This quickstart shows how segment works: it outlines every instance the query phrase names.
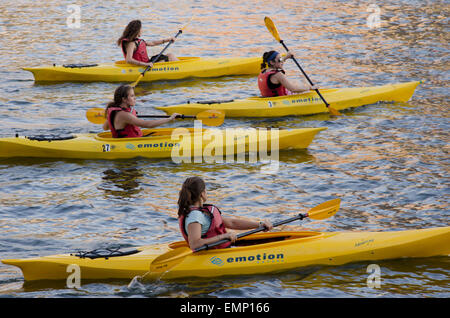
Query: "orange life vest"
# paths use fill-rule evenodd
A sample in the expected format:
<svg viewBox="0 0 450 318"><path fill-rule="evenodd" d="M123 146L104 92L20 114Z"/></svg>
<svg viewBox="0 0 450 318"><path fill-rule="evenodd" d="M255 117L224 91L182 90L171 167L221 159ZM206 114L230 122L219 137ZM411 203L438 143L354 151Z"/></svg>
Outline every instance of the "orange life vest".
<svg viewBox="0 0 450 318"><path fill-rule="evenodd" d="M267 97L282 96L289 95L289 91L280 83L281 84L274 84L270 82L270 77L275 74L279 72L283 72L284 74L284 71L280 70L270 70L264 69L258 76L258 86L263 97Z"/></svg>

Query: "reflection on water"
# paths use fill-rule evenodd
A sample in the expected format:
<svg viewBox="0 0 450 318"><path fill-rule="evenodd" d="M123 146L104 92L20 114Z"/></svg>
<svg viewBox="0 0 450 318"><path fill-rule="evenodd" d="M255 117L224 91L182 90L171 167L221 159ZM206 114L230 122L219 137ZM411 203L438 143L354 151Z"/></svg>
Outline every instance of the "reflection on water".
<svg viewBox="0 0 450 318"><path fill-rule="evenodd" d="M142 191L139 180L143 177L142 173L139 169L132 167L125 167L119 166L114 168L103 171L104 176L103 177L104 182L99 185L99 190L104 191L107 196L109 195L114 196L120 198L131 198L138 194Z"/></svg>
<svg viewBox="0 0 450 318"><path fill-rule="evenodd" d="M388 83L424 80L409 103L380 103L346 111L339 118L324 114L310 116L260 119L226 119L223 127L274 127L278 128L325 127L306 151L281 151L277 173L263 173L268 163L200 164L178 164L165 160L136 159L115 161L18 159L0 160L0 258L13 258L59 254L85 248L121 244L133 246L181 240L176 217L178 192L184 179L195 174L206 180L210 199L226 214L254 218L285 219L334 197L342 198L341 210L332 218L323 222L307 220L286 225L278 230L312 229L328 231L405 229L447 225L449 220L448 181L448 76L449 39L447 30L449 7L446 1L375 1L381 10L381 27L370 29L367 24L369 2L360 1L326 1L314 2L282 1L271 7L259 1L229 1L225 4L216 2L170 1L152 3L108 1L108 7L94 3L82 3L81 29L67 28L67 2L3 0L0 4L0 91L0 136L83 133L100 131L102 127L87 122L84 112L91 107L106 107L118 83L63 83L48 85L35 85L30 73L20 70L25 65L113 62L124 58L114 42L131 19L139 18L144 22L143 38L150 39L173 36L192 15L196 16L169 50L176 55L212 57L235 56L260 56L269 49L283 50L264 26L263 16L271 16L282 38L313 81L323 87L348 87L382 85ZM21 285L21 275L13 268L0 264L0 294L33 297L56 297L103 296L184 297L189 296L236 297L391 297L406 296L437 297L448 294L448 261L444 258L380 262L384 282L380 290L369 290L365 284L367 264L301 270L281 275L203 282L180 282L127 288L128 281L85 285L81 291L68 290L61 286ZM251 76L231 77L214 79L188 79L172 82L140 83L136 89L138 112L148 114L162 114L153 107L194 101L236 99L259 95L256 78ZM294 80L304 81L294 63L288 61L285 66L287 75ZM191 126L191 121L178 121L169 126ZM152 55L161 47L151 48Z"/></svg>

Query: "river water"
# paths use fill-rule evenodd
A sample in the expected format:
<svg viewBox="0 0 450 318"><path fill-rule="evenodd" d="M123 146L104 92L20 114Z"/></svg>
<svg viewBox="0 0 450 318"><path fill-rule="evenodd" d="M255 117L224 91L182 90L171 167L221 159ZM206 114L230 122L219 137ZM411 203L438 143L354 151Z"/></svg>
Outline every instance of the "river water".
<svg viewBox="0 0 450 318"><path fill-rule="evenodd" d="M172 36L195 14L195 18L169 50L179 56L223 57L228 56L258 56L271 49L283 51L264 26L263 17L271 16L282 37L313 81L323 87L354 87L423 80L408 103L378 103L343 112L343 116L322 115L265 119L227 119L222 127L328 127L327 131L320 132L306 151L285 151L280 153L278 173L263 173L267 163L174 163L169 160L134 159L115 161L20 159L0 160L0 259L41 256L112 245L136 246L180 240L176 216L177 193L185 178L194 175L203 177L208 185L209 199L227 214L275 220L286 218L337 196L342 199L340 211L332 219L292 223L276 230L357 231L377 231L415 229L449 225L449 65L448 1L279 1L270 4L262 1L110 1L106 4L92 1L19 1L3 0L0 4L0 136L99 132L101 128L86 121L85 112L92 107L103 107L111 98L117 83L68 83L49 85L36 85L31 74L20 67L50 64L113 62L123 57L114 43L129 20L139 18L144 22L143 37L149 39ZM150 284L131 284L127 281L86 283L76 290L60 284L25 284L19 269L0 264L0 297L276 297L448 297L450 293L450 260L444 256L422 259L377 262L381 269L381 287L371 289L367 284L368 261L335 267L315 267L274 275ZM155 106L178 104L190 100L237 99L259 94L254 76L245 76L138 84L137 110L142 113L159 114ZM79 28L70 24L70 4L81 7ZM288 77L300 80L301 75L291 60L285 66ZM381 20L379 26L373 18L378 12ZM170 126L190 126L181 121Z"/></svg>

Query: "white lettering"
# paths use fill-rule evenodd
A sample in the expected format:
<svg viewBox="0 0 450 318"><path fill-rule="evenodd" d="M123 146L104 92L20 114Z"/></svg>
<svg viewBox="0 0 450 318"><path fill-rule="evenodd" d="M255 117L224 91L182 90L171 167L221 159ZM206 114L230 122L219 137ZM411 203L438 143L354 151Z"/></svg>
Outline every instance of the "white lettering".
<svg viewBox="0 0 450 318"><path fill-rule="evenodd" d="M381 10L379 6L375 4L370 4L366 11L369 12L373 12L367 19L367 25L370 29L379 28L381 27L381 20L380 16L381 14Z"/></svg>
<svg viewBox="0 0 450 318"><path fill-rule="evenodd" d="M81 277L81 270L78 264L71 264L67 266L66 272L69 273L73 273L68 276L66 280L66 284L68 288L76 288L80 289L81 283L80 285Z"/></svg>
<svg viewBox="0 0 450 318"><path fill-rule="evenodd" d="M180 312L185 313L207 313L209 317L213 312L214 310L214 305L203 305L199 304L199 305L192 304L189 302L188 301L186 305L181 305L180 310Z"/></svg>
<svg viewBox="0 0 450 318"><path fill-rule="evenodd" d="M367 286L370 288L380 288L381 286L381 269L379 265L375 264L370 264L367 268L367 273L372 273L368 276L367 281Z"/></svg>
<svg viewBox="0 0 450 318"><path fill-rule="evenodd" d="M75 29L79 29L81 26L81 7L78 5L72 4L67 6L67 12L71 14L66 18L66 23L68 27L68 28Z"/></svg>

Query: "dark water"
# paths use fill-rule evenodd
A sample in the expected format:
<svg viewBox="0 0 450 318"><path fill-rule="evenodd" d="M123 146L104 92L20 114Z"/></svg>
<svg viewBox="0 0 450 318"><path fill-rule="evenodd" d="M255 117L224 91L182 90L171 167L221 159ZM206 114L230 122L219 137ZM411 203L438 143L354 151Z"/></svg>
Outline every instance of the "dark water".
<svg viewBox="0 0 450 318"><path fill-rule="evenodd" d="M169 50L179 56L258 56L270 49L282 50L264 26L263 18L267 15L273 19L282 37L312 79L322 87L350 87L423 80L409 103L381 103L346 111L342 117L325 115L264 119L228 119L222 127L329 127L319 134L307 151L288 151L280 153L279 171L275 174L263 173L267 163L201 164L176 164L168 160L135 159L118 161L17 159L0 161L0 259L39 256L71 252L78 249L114 245L134 246L173 241L181 239L176 222L177 194L183 179L197 174L207 180L210 201L216 203L224 212L247 217L283 219L335 197L343 199L339 213L330 220L289 224L282 229L308 229L324 231L415 229L449 225L449 68L448 1L377 1L381 14L381 26L371 29L366 22L371 12L367 1L318 1L314 2L282 1L273 6L257 1L167 1L163 2L109 1L107 5L96 2L81 5L81 27L75 30L67 27L69 1L7 1L0 2L0 136L101 131L100 127L88 122L84 114L90 107L103 107L112 96L116 83L67 83L52 85L35 85L31 73L20 70L25 65L108 62L121 59L121 51L113 44L125 25L134 18L143 19L145 39L173 36L192 15L197 16ZM83 284L78 291L58 284L48 285L24 283L21 273L13 267L0 264L0 295L18 297L410 297L448 297L450 289L450 263L447 257L380 262L382 283L380 288L372 289L366 285L368 262L335 267L315 267L274 275L150 284L132 284L128 281ZM141 113L160 113L152 107L196 100L241 98L258 94L254 76L139 84L137 108ZM291 61L285 67L290 78L301 77ZM171 126L190 126L185 121Z"/></svg>

